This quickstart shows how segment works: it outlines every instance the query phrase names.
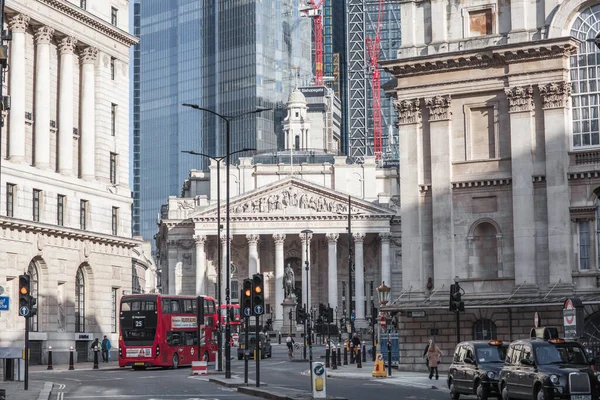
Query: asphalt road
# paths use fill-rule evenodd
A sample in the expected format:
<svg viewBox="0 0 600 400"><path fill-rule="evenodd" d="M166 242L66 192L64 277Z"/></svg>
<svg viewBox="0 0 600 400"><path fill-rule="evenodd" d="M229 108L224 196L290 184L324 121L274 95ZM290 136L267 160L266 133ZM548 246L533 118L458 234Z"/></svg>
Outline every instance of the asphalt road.
<svg viewBox="0 0 600 400"><path fill-rule="evenodd" d="M118 369L84 370L53 372L37 372L30 375L32 379L50 381L55 383L51 400L118 400L122 399L143 400L168 400L221 399L228 400L257 398L238 393L234 388L228 388L209 382L206 376L190 376L190 367L183 367L177 370L165 369L150 369L143 371L134 371L130 368ZM449 394L438 390L392 384L381 381L337 378L329 378L327 382L327 395L352 399L381 399L448 400ZM260 372L261 382L268 384L262 388L292 393L296 391L310 391L310 377L307 362L292 362L288 360L287 351L284 345L278 346L274 345L272 358L261 361ZM236 359L231 360L232 374L243 378L244 362ZM249 365L249 379L255 380L255 360L250 360ZM315 350L314 359L319 360L323 347ZM214 371L214 365L209 365L209 370ZM237 354L234 348L233 355Z"/></svg>

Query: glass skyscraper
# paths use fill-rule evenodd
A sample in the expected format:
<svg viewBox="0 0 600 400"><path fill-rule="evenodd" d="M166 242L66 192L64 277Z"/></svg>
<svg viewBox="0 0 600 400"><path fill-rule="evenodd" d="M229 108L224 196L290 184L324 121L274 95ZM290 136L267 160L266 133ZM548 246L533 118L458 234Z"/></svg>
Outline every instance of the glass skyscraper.
<svg viewBox="0 0 600 400"><path fill-rule="evenodd" d="M140 234L148 241L156 234L157 216L169 195L178 195L190 169L206 169L209 160L181 153L182 150L192 150L215 156L225 155L225 126L217 116L180 106L183 103L193 103L226 116L236 116L263 107L273 108L269 111L234 119L231 125L231 149L256 148L258 152L277 149L281 122L285 115L285 102L298 77L311 74L310 20L299 17L299 0L224 1L214 0L135 0L133 28L141 43L134 48L133 69L133 203L134 234Z"/></svg>

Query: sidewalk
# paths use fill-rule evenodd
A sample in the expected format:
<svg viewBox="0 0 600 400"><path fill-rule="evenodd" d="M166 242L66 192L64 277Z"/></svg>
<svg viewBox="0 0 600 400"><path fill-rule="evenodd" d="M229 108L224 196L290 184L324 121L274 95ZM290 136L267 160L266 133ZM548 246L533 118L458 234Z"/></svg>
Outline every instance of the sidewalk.
<svg viewBox="0 0 600 400"><path fill-rule="evenodd" d="M24 389L24 382L14 381L0 381L0 389L5 390L6 392L6 399L13 400L49 400L53 384L49 382L38 381L29 379L27 392Z"/></svg>

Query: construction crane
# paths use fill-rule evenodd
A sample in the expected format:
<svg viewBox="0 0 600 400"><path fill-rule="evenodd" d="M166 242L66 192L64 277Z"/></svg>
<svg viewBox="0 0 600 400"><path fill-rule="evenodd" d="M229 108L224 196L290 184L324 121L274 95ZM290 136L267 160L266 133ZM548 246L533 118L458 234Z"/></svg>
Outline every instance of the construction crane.
<svg viewBox="0 0 600 400"><path fill-rule="evenodd" d="M321 13L321 7L326 0L309 0L308 4L300 9L301 15L306 17L313 18L314 34L315 65L315 86L323 86L323 21Z"/></svg>
<svg viewBox="0 0 600 400"><path fill-rule="evenodd" d="M381 40L380 33L382 22L382 16L384 8L384 0L379 0L379 4L377 22L375 29L375 38L366 38L366 45L369 56L369 69L372 76L372 98L373 120L374 146L374 153L376 160L381 160L382 156L382 125L380 73L379 66L380 42Z"/></svg>

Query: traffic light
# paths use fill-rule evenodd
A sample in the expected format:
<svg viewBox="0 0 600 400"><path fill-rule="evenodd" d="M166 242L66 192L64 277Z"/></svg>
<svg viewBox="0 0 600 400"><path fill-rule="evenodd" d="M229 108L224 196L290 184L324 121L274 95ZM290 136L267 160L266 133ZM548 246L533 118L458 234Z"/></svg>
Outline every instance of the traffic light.
<svg viewBox="0 0 600 400"><path fill-rule="evenodd" d="M264 314L265 309L264 304L264 279L262 274L254 274L252 280L253 286L253 290L252 303L254 315L260 315Z"/></svg>
<svg viewBox="0 0 600 400"><path fill-rule="evenodd" d="M242 307L242 312L245 317L252 315L253 311L252 303L253 291L253 283L251 279L244 279L243 284L242 295L242 299L241 303L243 308Z"/></svg>
<svg viewBox="0 0 600 400"><path fill-rule="evenodd" d="M449 310L455 312L464 311L464 303L462 300L461 288L458 283L451 285L450 294L450 299Z"/></svg>
<svg viewBox="0 0 600 400"><path fill-rule="evenodd" d="M32 298L30 294L30 275L19 275L19 314L25 317L29 317L32 306Z"/></svg>
<svg viewBox="0 0 600 400"><path fill-rule="evenodd" d="M334 320L333 315L333 308L329 307L327 310L327 322L329 323L333 323Z"/></svg>
<svg viewBox="0 0 600 400"><path fill-rule="evenodd" d="M305 315L304 311L301 307L297 306L296 309L296 323L299 324L303 324L305 320Z"/></svg>

